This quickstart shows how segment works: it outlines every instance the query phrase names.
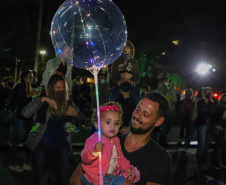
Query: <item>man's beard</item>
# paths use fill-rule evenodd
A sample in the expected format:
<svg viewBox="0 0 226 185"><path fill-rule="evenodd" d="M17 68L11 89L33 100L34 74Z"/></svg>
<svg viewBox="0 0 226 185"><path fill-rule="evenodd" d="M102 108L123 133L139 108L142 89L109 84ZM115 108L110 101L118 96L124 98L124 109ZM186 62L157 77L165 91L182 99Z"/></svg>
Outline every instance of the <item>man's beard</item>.
<svg viewBox="0 0 226 185"><path fill-rule="evenodd" d="M142 135L147 133L153 129L154 129L155 125L155 123L156 122L152 123L149 127L144 129L142 128L134 128L132 125L131 123L130 129L131 133L139 135ZM142 124L139 119L138 121Z"/></svg>

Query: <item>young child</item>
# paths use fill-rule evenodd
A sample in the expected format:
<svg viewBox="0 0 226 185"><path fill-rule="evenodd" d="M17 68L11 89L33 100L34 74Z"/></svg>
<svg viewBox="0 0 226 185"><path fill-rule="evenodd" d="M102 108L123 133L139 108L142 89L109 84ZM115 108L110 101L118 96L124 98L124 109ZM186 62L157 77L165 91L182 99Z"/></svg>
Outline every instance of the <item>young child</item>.
<svg viewBox="0 0 226 185"><path fill-rule="evenodd" d="M85 147L81 152L82 164L83 169L85 173L81 177L81 181L83 185L90 184L99 185L98 170L99 172L99 156L98 152L103 153L101 154L103 177L104 185L110 184L114 185L122 185L126 182L130 181L134 183L140 180L140 174L138 170L130 164L130 163L123 155L121 150L120 141L116 135L118 134L120 127L123 114L122 109L119 103L115 102L109 102L100 107L100 116L101 138L101 142L98 141L98 132L96 132L92 135L86 140ZM93 113L92 120L96 129L98 129L97 114L96 108Z"/></svg>

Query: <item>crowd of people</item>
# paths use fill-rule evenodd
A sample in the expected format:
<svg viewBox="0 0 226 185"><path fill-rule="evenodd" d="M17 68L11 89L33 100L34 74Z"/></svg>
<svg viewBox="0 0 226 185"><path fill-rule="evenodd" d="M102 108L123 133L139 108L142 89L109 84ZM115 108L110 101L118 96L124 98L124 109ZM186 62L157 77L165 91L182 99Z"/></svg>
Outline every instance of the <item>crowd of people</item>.
<svg viewBox="0 0 226 185"><path fill-rule="evenodd" d="M98 184L98 169L98 151L103 153L103 165L104 179L105 183L130 184L157 184L166 185L171 184L171 173L172 163L171 158L165 149L168 145L168 134L176 118L180 123L180 132L178 136L187 149L195 133L197 137L197 149L196 156L197 170L201 171L210 168L209 164L226 167L226 151L225 134L226 112L226 93L222 93L219 101L213 101L211 97L212 91L210 87L201 87L196 95L191 88L187 88L182 98L182 92L175 89L175 85L166 77L159 78L158 87L155 89L146 84L139 86L140 70L138 61L134 58L135 50L132 42L128 41L121 55L110 67L101 69L98 74L98 81L102 143L97 140L96 99L95 85L88 82L86 76L72 78L72 69L71 64L73 47L68 43L58 42L57 48L61 48L60 52L56 53L56 57L48 61L40 84L35 71L27 69L22 70L19 81L10 76L4 78L0 87L0 109L14 111L16 117L14 121L8 123L1 121L0 138L1 145L10 145L10 163L9 170L17 172L34 169L37 185L47 184L48 171L51 166L55 169L57 182L62 185L69 184L73 185L80 184ZM82 163L77 166L71 178L68 169L68 154L72 148L69 138L70 132L78 132L85 126L86 122L92 120L93 124L91 131L93 135L87 139L84 149L81 153ZM24 142L27 150L23 166L19 165L17 158L18 145ZM214 149L215 155L212 160L208 160L208 150L213 140L215 141Z"/></svg>

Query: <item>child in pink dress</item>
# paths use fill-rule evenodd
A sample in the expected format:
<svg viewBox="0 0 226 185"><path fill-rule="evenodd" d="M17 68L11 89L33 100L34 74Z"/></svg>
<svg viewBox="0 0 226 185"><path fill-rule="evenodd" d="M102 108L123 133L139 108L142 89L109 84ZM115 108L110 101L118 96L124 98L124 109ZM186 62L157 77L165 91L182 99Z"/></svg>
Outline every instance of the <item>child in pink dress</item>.
<svg viewBox="0 0 226 185"><path fill-rule="evenodd" d="M85 173L81 177L81 181L83 185L91 185L89 184L99 185L99 179L98 175L99 171L99 152L101 152L102 168L103 174L104 180L103 178L104 185L110 184L113 185L122 185L126 182L130 181L133 183L139 181L140 177L139 171L134 167L130 163L124 156L121 149L120 142L117 136L119 131L123 114L122 109L119 103L115 102L109 102L104 105L100 107L100 116L101 138L101 142L98 141L98 132L96 132L92 135L86 140L85 147L81 153L82 163L83 169ZM97 130L98 128L97 115L97 111L94 109L92 120Z"/></svg>

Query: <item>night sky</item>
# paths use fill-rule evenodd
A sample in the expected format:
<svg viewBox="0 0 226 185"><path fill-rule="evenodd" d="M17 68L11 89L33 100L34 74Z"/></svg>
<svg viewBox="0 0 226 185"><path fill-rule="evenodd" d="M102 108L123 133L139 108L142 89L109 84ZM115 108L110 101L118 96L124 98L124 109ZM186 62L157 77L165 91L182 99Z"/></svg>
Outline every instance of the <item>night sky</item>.
<svg viewBox="0 0 226 185"><path fill-rule="evenodd" d="M160 63L168 68L169 72L174 72L179 74L187 80L188 86L195 87L194 84L201 85L209 85L221 90L224 86L226 63L226 58L225 54L226 48L226 13L224 3L216 0L194 0L190 1L184 0L141 0L137 1L127 0L114 0L115 4L119 7L126 19L128 32L128 39L133 42L137 51L142 50L143 47L148 47L152 44L152 50L156 49L166 51L166 55L160 57ZM5 0L0 9L1 24L0 35L0 59L1 67L5 62L14 63L16 57L18 57L32 64L34 60L34 54L36 43L39 7L39 0L12 0L7 2ZM53 58L54 52L49 34L51 21L55 13L63 1L57 0L44 0L41 37L40 48L45 48L48 54L46 58ZM205 79L199 80L199 77L193 72L201 61L205 61L211 64L216 68L216 72L211 74ZM172 45L171 40L179 40L180 44L177 46ZM208 82L204 84L203 81Z"/></svg>

